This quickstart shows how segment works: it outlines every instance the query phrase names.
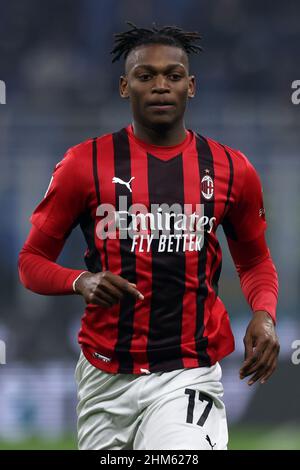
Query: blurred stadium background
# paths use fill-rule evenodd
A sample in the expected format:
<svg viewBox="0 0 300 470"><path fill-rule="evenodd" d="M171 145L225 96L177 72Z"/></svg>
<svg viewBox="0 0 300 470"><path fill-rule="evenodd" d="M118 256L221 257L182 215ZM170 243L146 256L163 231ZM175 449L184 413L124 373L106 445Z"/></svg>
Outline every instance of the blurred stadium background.
<svg viewBox="0 0 300 470"><path fill-rule="evenodd" d="M236 352L223 362L223 379L229 424L231 429L229 447L233 449L300 449L300 366L292 363L292 342L300 339L299 298L300 158L300 107L291 103L291 83L300 77L299 64L300 36L300 2L290 2L247 0L142 0L46 0L6 1L0 0L0 77L7 85L7 105L0 105L0 159L1 230L0 271L1 302L0 311L0 339L6 343L6 364L0 364L0 449L75 448L76 394L73 373L79 350L76 339L84 304L79 297L42 297L26 291L19 283L17 271L17 257L29 229L28 218L47 188L52 170L67 148L90 137L121 128L130 121L129 105L118 96L118 80L123 63L112 65L110 55L114 33L125 29L127 19L145 27L155 21L158 25L175 24L189 30L197 30L203 33L205 52L191 59L191 72L197 75L198 96L188 108L186 126L245 152L258 170L262 180L269 227L267 235L273 257L278 268L281 287L278 311L278 331L282 346L279 367L273 378L264 386L249 387L238 379L238 370L243 357L242 338L251 313L242 295L224 237L220 232L224 255L224 262L220 285L220 293L229 311L236 338ZM83 238L76 228L59 261L67 266L83 267Z"/></svg>

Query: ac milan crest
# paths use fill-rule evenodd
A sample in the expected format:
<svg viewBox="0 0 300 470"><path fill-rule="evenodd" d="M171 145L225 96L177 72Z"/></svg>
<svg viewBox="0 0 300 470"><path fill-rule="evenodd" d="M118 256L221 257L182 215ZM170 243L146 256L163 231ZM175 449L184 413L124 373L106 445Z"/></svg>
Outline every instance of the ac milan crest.
<svg viewBox="0 0 300 470"><path fill-rule="evenodd" d="M214 184L212 178L208 175L206 175L202 178L201 183L201 191L204 198L209 200L210 199L212 198L214 191Z"/></svg>

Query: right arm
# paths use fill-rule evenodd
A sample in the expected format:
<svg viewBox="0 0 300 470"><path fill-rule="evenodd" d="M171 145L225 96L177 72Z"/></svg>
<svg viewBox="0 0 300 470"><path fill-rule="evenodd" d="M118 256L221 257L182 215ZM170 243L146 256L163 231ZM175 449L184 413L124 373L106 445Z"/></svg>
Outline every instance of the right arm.
<svg viewBox="0 0 300 470"><path fill-rule="evenodd" d="M86 191L93 186L88 180L83 179L89 173L81 170L81 166L77 154L70 149L62 160L55 168L51 183L45 196L34 212L31 217L32 227L28 237L20 253L18 266L20 279L24 286L36 293L46 295L57 295L78 294L82 295L87 303L93 303L105 307L109 307L120 301L124 294L128 293L142 300L143 296L137 290L135 285L117 275L113 274L108 271L96 273L92 273L82 270L76 270L63 267L55 262L62 250L68 236L79 217L87 209L86 205L89 195Z"/></svg>
<svg viewBox="0 0 300 470"><path fill-rule="evenodd" d="M65 240L56 239L47 235L37 228L33 226L23 247L19 255L19 259L18 266L20 279L23 285L28 289L36 293L44 295L65 295L74 293L73 286L74 281L85 271L79 270L69 269L61 266L55 262L64 247Z"/></svg>
<svg viewBox="0 0 300 470"><path fill-rule="evenodd" d="M61 266L55 262L62 250L64 245L64 240L59 240L48 236L40 230L33 226L25 243L20 253L18 266L20 279L24 286L36 293L46 295L58 295L79 294L83 296L86 302L99 305L108 308L119 302L125 294L129 294L143 301L143 295L136 289L136 285L129 282L125 279L108 271L96 273L91 273L87 271L70 269Z"/></svg>

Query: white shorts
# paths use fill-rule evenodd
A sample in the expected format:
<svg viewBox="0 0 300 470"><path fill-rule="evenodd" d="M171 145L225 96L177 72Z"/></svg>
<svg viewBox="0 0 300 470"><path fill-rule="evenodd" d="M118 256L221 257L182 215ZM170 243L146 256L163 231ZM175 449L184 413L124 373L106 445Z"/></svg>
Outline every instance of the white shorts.
<svg viewBox="0 0 300 470"><path fill-rule="evenodd" d="M177 450L227 450L228 434L225 408L221 398L223 394L223 388L220 381L222 373L219 363L211 367L193 368L139 375L131 374L111 374L100 370L91 365L81 352L75 373L78 390L78 447L82 450Z"/></svg>

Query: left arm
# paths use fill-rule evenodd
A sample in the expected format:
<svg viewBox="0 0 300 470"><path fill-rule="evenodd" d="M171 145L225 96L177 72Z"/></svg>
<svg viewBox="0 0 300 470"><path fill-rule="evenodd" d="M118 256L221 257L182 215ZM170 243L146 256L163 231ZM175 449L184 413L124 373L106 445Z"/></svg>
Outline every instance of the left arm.
<svg viewBox="0 0 300 470"><path fill-rule="evenodd" d="M237 195L223 221L223 226L231 254L240 278L242 290L253 312L253 317L248 325L244 339L245 351L245 360L240 371L240 379L251 376L247 384L251 385L258 380L263 383L268 379L276 368L279 349L279 343L275 330L277 298L278 294L278 282L277 273L265 240L264 233L267 227L263 202L261 182L256 170L244 155L240 154L244 161L245 169L240 191Z"/></svg>
<svg viewBox="0 0 300 470"><path fill-rule="evenodd" d="M248 382L249 386L259 380L262 383L269 379L276 367L279 350L279 341L275 330L276 314L276 308L278 293L278 279L276 269L273 262L263 234L256 239L248 242L241 242L233 241L228 238L228 245L238 273L240 278L241 288L253 312L253 317L248 325L244 339L245 351L245 360L240 371L240 379L253 375Z"/></svg>

